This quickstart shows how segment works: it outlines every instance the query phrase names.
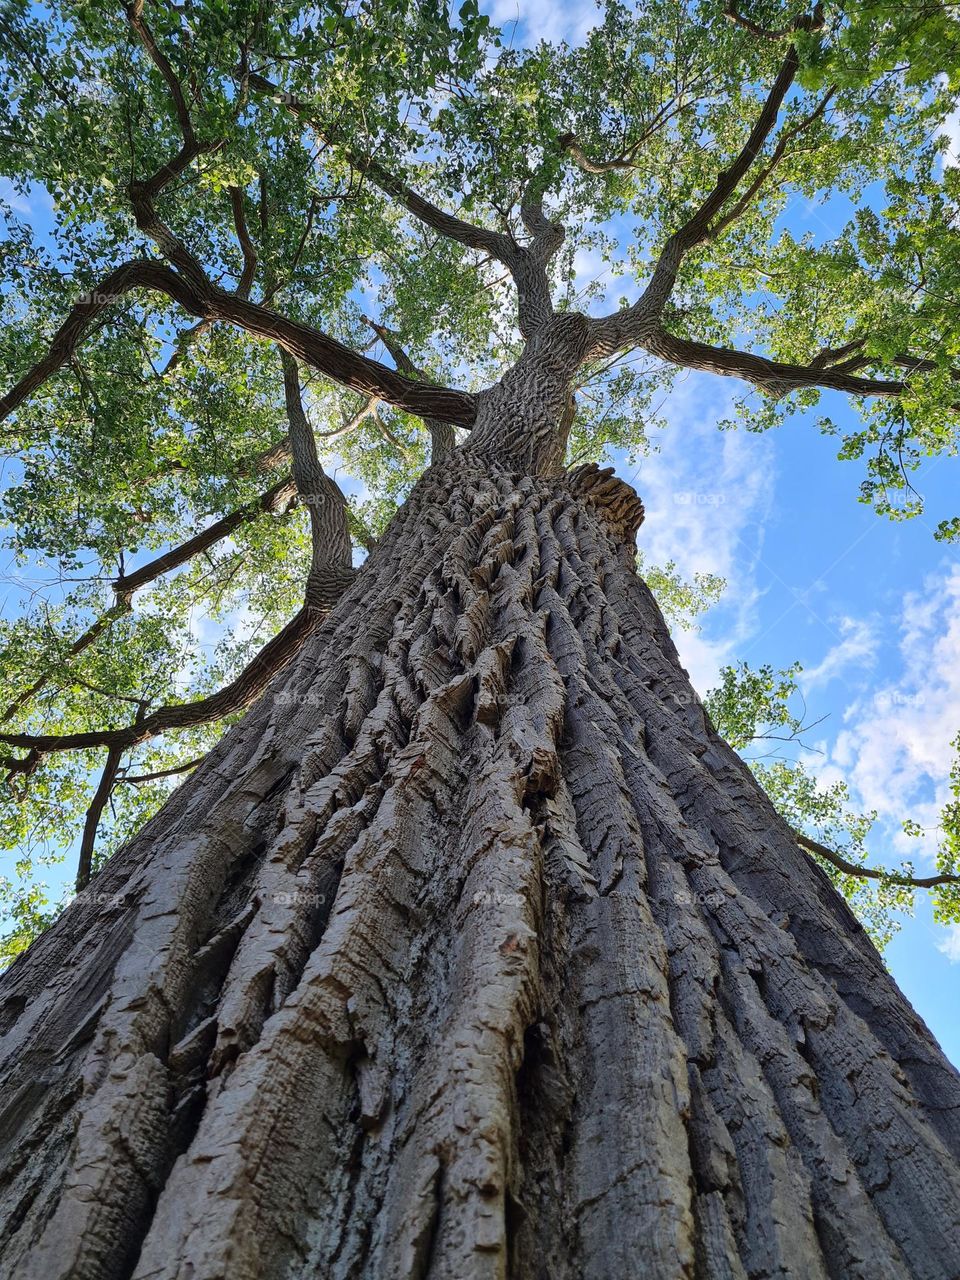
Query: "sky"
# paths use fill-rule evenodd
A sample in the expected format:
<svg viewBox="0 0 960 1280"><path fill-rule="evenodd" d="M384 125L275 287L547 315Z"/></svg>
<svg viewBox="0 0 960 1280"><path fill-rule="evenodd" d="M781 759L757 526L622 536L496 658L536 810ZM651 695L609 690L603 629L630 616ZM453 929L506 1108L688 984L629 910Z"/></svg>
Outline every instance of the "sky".
<svg viewBox="0 0 960 1280"><path fill-rule="evenodd" d="M841 427L854 423L845 398L828 393L818 411L797 414L776 432L719 431L717 422L729 417L741 384L701 373L681 375L663 410L670 426L654 435L656 451L638 466L616 456L618 471L639 491L648 512L638 540L648 564L674 560L683 575L709 571L727 579L724 597L704 616L700 631L676 634L682 660L701 694L715 684L721 666L742 659L785 667L798 660L810 720L825 717L807 741L803 760L822 782L846 781L855 807L879 813L869 842L874 866L913 856L920 875L927 864L916 841L907 842L899 827L905 816L931 826L946 795L952 741L960 730L960 551L933 540L936 520L956 513L960 460L944 458L929 465L914 482L927 498L929 515L893 524L857 502L859 464L837 462L835 441L818 433L814 414L828 412ZM960 1064L960 926L937 925L922 894L916 911L887 949L886 960L897 982L955 1063ZM596 19L595 5L525 0L520 23L516 0L495 0L481 7L519 43L535 37L580 39ZM784 216L792 231L836 232L837 211L799 199ZM586 254L577 261L579 283L588 284L603 268ZM25 212L50 219L40 195ZM623 279L611 282L611 299L626 292ZM949 126L955 150L960 149L960 125Z"/></svg>

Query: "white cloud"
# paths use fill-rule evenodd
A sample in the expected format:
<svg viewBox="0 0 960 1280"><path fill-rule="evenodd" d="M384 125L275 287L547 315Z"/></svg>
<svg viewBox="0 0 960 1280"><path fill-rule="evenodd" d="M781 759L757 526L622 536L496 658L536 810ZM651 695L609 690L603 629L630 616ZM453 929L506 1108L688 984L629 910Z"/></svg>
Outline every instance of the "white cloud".
<svg viewBox="0 0 960 1280"><path fill-rule="evenodd" d="M9 179L3 178L0 182L0 199L7 203L14 212L28 216L33 212L31 204L14 186Z"/></svg>
<svg viewBox="0 0 960 1280"><path fill-rule="evenodd" d="M952 565L925 579L922 590L904 595L899 622L900 673L865 696L853 700L843 713L843 726L829 750L824 766L838 770L850 786L856 803L877 811L897 854L925 861L936 849L938 812L950 797L948 774L954 754L951 744L960 729L960 566ZM906 816L931 829L922 840L907 837L898 829ZM815 769L819 777L825 777L823 766Z"/></svg>
<svg viewBox="0 0 960 1280"><path fill-rule="evenodd" d="M960 165L960 107L957 107L937 126L937 135L947 140L948 149L943 156L944 167L955 167ZM946 83L946 76L941 76L940 80L942 88Z"/></svg>
<svg viewBox="0 0 960 1280"><path fill-rule="evenodd" d="M802 679L803 688L807 689L826 684L852 666L862 669L875 663L879 638L873 621L858 620L848 617L842 617L836 621L841 638L816 666L805 668Z"/></svg>
<svg viewBox="0 0 960 1280"><path fill-rule="evenodd" d="M717 634L684 632L674 637L695 687L702 692L716 684L718 669L734 658L754 628L758 598L757 568L763 545L764 528L772 506L776 448L772 435L750 435L741 431L717 431L717 422L731 414L732 393L724 383L708 375L690 374L679 381L662 410L672 424L656 441L660 451L645 459L631 480L645 504L646 518L637 541L648 563L661 565L672 559L683 576L689 579L698 571L725 577L728 585L720 607L724 625L709 628Z"/></svg>
<svg viewBox="0 0 960 1280"><path fill-rule="evenodd" d="M522 6L519 0L493 0L480 6L495 26L504 28L505 42L532 47L542 40L553 41L565 40L575 46L581 43L592 28L598 25L600 18L596 5L584 3L580 0L523 0Z"/></svg>
<svg viewBox="0 0 960 1280"><path fill-rule="evenodd" d="M950 963L955 964L960 963L960 924L953 923L946 928L947 936L937 944L937 949L946 956Z"/></svg>
<svg viewBox="0 0 960 1280"><path fill-rule="evenodd" d="M590 298L586 310L591 314L604 315L617 308L622 297L631 304L640 297L644 287L621 258L607 259L598 248L591 246L579 246L574 253L573 266L575 278L574 285L578 307L583 307L586 295L595 282L600 286L600 291Z"/></svg>

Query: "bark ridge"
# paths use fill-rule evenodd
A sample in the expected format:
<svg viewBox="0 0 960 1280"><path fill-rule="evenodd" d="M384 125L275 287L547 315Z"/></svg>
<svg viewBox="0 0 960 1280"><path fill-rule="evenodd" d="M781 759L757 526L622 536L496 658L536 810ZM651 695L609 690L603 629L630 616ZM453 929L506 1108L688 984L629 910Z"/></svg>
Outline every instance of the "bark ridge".
<svg viewBox="0 0 960 1280"><path fill-rule="evenodd" d="M643 510L633 491L594 467L552 478L523 477L465 454L431 468L316 637L164 809L2 980L0 1245L16 1280L248 1280L258 1277L581 1280L609 1277L954 1277L960 1251L960 1081L883 967L865 934L705 718L649 591L632 570L632 544Z"/></svg>

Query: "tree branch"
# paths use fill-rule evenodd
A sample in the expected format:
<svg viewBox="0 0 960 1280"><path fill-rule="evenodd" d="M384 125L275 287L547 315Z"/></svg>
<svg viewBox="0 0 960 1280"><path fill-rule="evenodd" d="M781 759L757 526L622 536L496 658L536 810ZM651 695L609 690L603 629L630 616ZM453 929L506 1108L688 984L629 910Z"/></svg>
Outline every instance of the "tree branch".
<svg viewBox="0 0 960 1280"><path fill-rule="evenodd" d="M705 238L711 239L720 234L741 217L751 203L762 186L786 156L788 143L806 131L820 118L837 91L836 86L832 86L826 92L812 111L802 120L781 134L768 162L763 167L742 196L728 212L711 225Z"/></svg>
<svg viewBox="0 0 960 1280"><path fill-rule="evenodd" d="M139 287L163 293L191 314L206 322L226 321L256 336L275 342L297 358L344 385L368 395L372 395L421 416L432 415L463 425L471 425L476 415L476 397L468 393L407 380L388 367L359 354L320 331L218 288L205 279L188 279L163 264L149 259L137 259L120 266L75 305L52 340L47 353L0 401L0 420L6 417L72 356L94 319L110 304Z"/></svg>
<svg viewBox="0 0 960 1280"><path fill-rule="evenodd" d="M307 505L311 526L311 564L305 588L305 606L328 611L353 579L352 548L347 519L347 503L338 485L327 476L320 462L312 429L303 409L297 362L281 347L280 354L295 480L301 499Z"/></svg>
<svg viewBox="0 0 960 1280"><path fill-rule="evenodd" d="M323 129L313 117L310 106L283 90L260 74L250 72L248 79L250 87L279 102L294 114L309 123L320 139L329 145L340 145L344 156L352 167L367 175L379 189L397 201L422 222L449 238L468 247L492 254L509 265L508 259L513 256L514 247L509 237L498 232L477 226L439 208L393 174L372 156L343 145Z"/></svg>
<svg viewBox="0 0 960 1280"><path fill-rule="evenodd" d="M740 14L734 0L727 0L724 11L724 17L730 22L759 38L771 41L780 41L800 31L814 32L822 29L824 22L823 4L817 3L812 14L801 14L789 24L778 29L766 28Z"/></svg>
<svg viewBox="0 0 960 1280"><path fill-rule="evenodd" d="M171 767L139 775L133 775L121 774L117 779L117 784L126 784L137 785L175 776L193 769L200 765L206 757L202 756Z"/></svg>
<svg viewBox="0 0 960 1280"><path fill-rule="evenodd" d="M88 884L91 876L93 856L98 825L104 809L113 790L123 753L123 747L111 746L108 751L101 777L86 815L78 858L78 867L76 881L76 892L81 892Z"/></svg>
<svg viewBox="0 0 960 1280"><path fill-rule="evenodd" d="M609 159L597 161L589 158L577 136L571 133L565 133L558 140L559 146L567 152L581 170L590 174L597 175L605 174L611 172L633 169L637 144L633 144L625 151Z"/></svg>
<svg viewBox="0 0 960 1280"><path fill-rule="evenodd" d="M137 35L152 60L162 75L172 99L184 142L187 146L196 144L196 140L187 104L180 82L169 61L159 48L149 27L143 17L143 0L133 0L126 9L128 22Z"/></svg>
<svg viewBox="0 0 960 1280"><path fill-rule="evenodd" d="M423 375L400 344L399 337L395 332L365 316L361 317L383 342L394 361L398 370L411 378L421 379ZM456 445L456 437L452 424L434 417L425 417L423 420L431 435L431 464L436 463L453 451Z"/></svg>
<svg viewBox="0 0 960 1280"><path fill-rule="evenodd" d="M658 324L639 337L635 344L664 360L684 367L743 379L774 398L779 398L794 390L804 387L831 389L862 396L897 397L906 391L906 383L861 377L828 366L787 364L753 354L679 338L669 333Z"/></svg>
<svg viewBox="0 0 960 1280"><path fill-rule="evenodd" d="M297 493L293 479L284 479L254 501L228 514L187 540L128 575L121 575L111 583L117 601L102 616L94 621L70 646L66 657L73 658L92 646L117 619L130 612L135 591L201 553L245 522L254 519L262 512L278 512L284 510ZM54 673L46 671L9 703L0 717L0 723L6 723L48 684Z"/></svg>
<svg viewBox="0 0 960 1280"><path fill-rule="evenodd" d="M94 644L99 637L119 618L130 611L131 605L129 600L120 600L95 621L72 643L68 652L68 657L75 657ZM16 696L8 705L0 718L0 723L6 723L28 702L50 682L53 672L45 672L35 679L33 684Z"/></svg>
<svg viewBox="0 0 960 1280"><path fill-rule="evenodd" d="M799 57L795 46L791 45L745 143L729 167L718 175L713 188L692 215L665 242L648 285L639 299L631 306L593 323L592 328L598 340L596 348L598 354L608 354L635 341L645 328L657 323L669 298L685 255L695 246L710 237L712 223L759 155L775 125L786 96L794 82L799 65Z"/></svg>
<svg viewBox="0 0 960 1280"><path fill-rule="evenodd" d="M225 537L243 524L264 513L277 513L286 509L296 495L297 487L292 479L286 478L273 486L253 501L238 508L217 520L193 536L129 574L118 576L111 585L119 600L131 597L135 591L171 570L180 566Z"/></svg>
<svg viewBox="0 0 960 1280"><path fill-rule="evenodd" d="M544 315L543 294L548 291L544 264L563 240L562 230L536 211L536 198L529 201L524 225L536 226L534 245L526 248L516 244L510 236L471 223L442 209L421 195L390 171L371 155L359 152L327 133L312 117L310 107L261 75L251 72L247 78L250 86L279 102L300 118L310 123L320 139L330 145L338 145L349 164L369 178L385 195L395 200L420 221L445 237L472 249L487 253L501 262L510 270L518 290L521 331L528 337L552 312L552 305Z"/></svg>
<svg viewBox="0 0 960 1280"><path fill-rule="evenodd" d="M791 829L796 842L809 853L814 854L826 860L843 873L856 877L877 880L913 888L930 888L945 884L960 884L960 875L945 873L927 877L915 877L873 868L869 868L850 862L834 851L795 829Z"/></svg>
<svg viewBox="0 0 960 1280"><path fill-rule="evenodd" d="M257 253L249 234L245 214L243 194L239 188L231 185L229 192L235 228L243 257L244 265L236 293L242 298L248 298L255 279L258 260Z"/></svg>
<svg viewBox="0 0 960 1280"><path fill-rule="evenodd" d="M299 652L322 618L317 609L304 607L251 661L234 681L212 695L192 702L163 706L132 725L118 729L82 732L60 735L0 734L0 740L42 756L57 751L86 749L104 746L128 749L171 729L189 728L219 720L247 708L261 695L272 680Z"/></svg>

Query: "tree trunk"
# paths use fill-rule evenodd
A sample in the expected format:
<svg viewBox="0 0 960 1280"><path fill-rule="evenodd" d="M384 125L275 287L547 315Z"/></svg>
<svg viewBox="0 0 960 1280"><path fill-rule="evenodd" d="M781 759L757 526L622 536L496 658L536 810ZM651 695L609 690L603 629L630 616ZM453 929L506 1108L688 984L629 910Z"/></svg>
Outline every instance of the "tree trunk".
<svg viewBox="0 0 960 1280"><path fill-rule="evenodd" d="M955 1277L960 1256L960 1081L887 973L862 929L703 715L650 593L631 568L640 507L631 490L591 468L555 480L520 476L461 452L428 472L323 629L245 719L3 980L2 1244L7 1276L40 1280L246 1280L250 1278L604 1280L693 1277Z"/></svg>

